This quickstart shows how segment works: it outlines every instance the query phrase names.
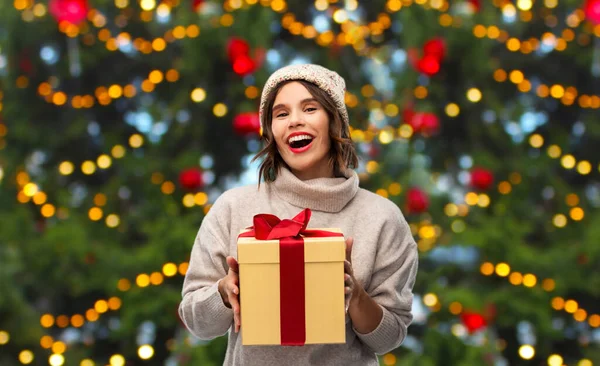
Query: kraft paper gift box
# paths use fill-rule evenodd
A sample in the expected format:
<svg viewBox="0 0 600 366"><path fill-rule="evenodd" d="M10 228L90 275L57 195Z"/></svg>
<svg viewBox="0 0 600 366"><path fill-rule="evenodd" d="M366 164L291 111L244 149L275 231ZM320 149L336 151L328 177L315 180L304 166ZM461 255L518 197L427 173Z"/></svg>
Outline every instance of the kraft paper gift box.
<svg viewBox="0 0 600 366"><path fill-rule="evenodd" d="M290 220L280 220L276 216L264 214L254 216L254 226L241 233L237 241L240 286L241 327L242 345L292 345L338 343L345 343L344 261L345 257L345 241L340 229L306 229L311 213L308 208Z"/></svg>

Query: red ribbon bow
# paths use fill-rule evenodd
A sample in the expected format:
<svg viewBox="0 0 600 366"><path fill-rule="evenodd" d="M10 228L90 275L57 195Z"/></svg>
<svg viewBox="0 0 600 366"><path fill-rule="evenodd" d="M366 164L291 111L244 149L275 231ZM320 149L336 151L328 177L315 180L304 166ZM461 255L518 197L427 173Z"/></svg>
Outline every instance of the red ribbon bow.
<svg viewBox="0 0 600 366"><path fill-rule="evenodd" d="M238 235L242 237L254 237L260 240L279 240L280 272L280 301L281 345L294 346L304 345L306 340L305 307L304 238L302 237L316 237L343 236L339 233L320 230L310 230L306 229L311 216L311 211L307 208L291 219L282 220L272 214L259 214L254 216L253 220L254 226L249 228L251 230Z"/></svg>

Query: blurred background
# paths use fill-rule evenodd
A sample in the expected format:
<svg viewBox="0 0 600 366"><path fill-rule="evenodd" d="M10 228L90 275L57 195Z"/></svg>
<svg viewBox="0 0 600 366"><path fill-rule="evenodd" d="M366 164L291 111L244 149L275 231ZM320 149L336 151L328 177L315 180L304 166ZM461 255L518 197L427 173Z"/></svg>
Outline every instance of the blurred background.
<svg viewBox="0 0 600 366"><path fill-rule="evenodd" d="M327 0L305 1L261 0L1 0L0 7L0 365L221 365L226 344L224 337L205 343L187 333L176 313L194 236L211 204L226 188L257 183L257 164L249 162L261 146L257 111L261 88L272 71L291 63L319 63L340 73L347 81L346 103L351 117L353 138L362 158L358 169L362 186L395 202L405 213L420 251L420 269L415 289L414 322L402 347L380 357L381 365L570 365L585 366L600 365L600 31L600 0Z"/></svg>

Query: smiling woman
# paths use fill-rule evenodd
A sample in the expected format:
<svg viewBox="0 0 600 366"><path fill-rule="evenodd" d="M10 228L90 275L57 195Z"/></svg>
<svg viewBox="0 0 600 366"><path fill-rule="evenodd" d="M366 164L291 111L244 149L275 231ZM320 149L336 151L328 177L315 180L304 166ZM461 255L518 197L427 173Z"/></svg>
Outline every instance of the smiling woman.
<svg viewBox="0 0 600 366"><path fill-rule="evenodd" d="M349 132L349 119L344 101L345 80L335 72L317 65L292 65L276 71L267 81L263 90L259 112L263 131L264 147L254 159L262 158L259 173L265 184L234 188L224 193L214 204L203 221L195 241L183 289L183 299L179 309L180 317L191 332L202 339L211 339L229 332L225 365L251 364L278 365L294 360L297 365L331 364L376 366L378 362L376 355L388 352L402 344L411 320L412 292L418 265L416 246L407 223L398 207L388 200L359 187L358 174L352 169L358 166L358 160ZM244 345L239 335L241 307L237 255L237 234L252 224L254 214L267 213L280 217L292 217L302 209L312 210L311 227L340 228L346 239L346 260L344 264L344 281L346 300L345 344L307 344L302 347ZM305 291L302 287L285 291Z"/></svg>

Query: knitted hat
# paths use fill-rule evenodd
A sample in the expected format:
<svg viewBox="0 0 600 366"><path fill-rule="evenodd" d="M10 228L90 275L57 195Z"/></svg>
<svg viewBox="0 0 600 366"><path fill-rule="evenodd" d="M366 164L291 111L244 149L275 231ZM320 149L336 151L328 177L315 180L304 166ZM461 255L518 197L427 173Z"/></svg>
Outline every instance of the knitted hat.
<svg viewBox="0 0 600 366"><path fill-rule="evenodd" d="M349 125L349 118L345 103L345 93L346 87L344 79L337 73L319 65L311 64L297 64L287 66L279 69L270 76L264 86L262 92L259 113L259 117L262 125L263 115L266 115L266 98L277 85L283 81L296 80L302 80L310 82L314 84L327 93L333 100L347 129Z"/></svg>

